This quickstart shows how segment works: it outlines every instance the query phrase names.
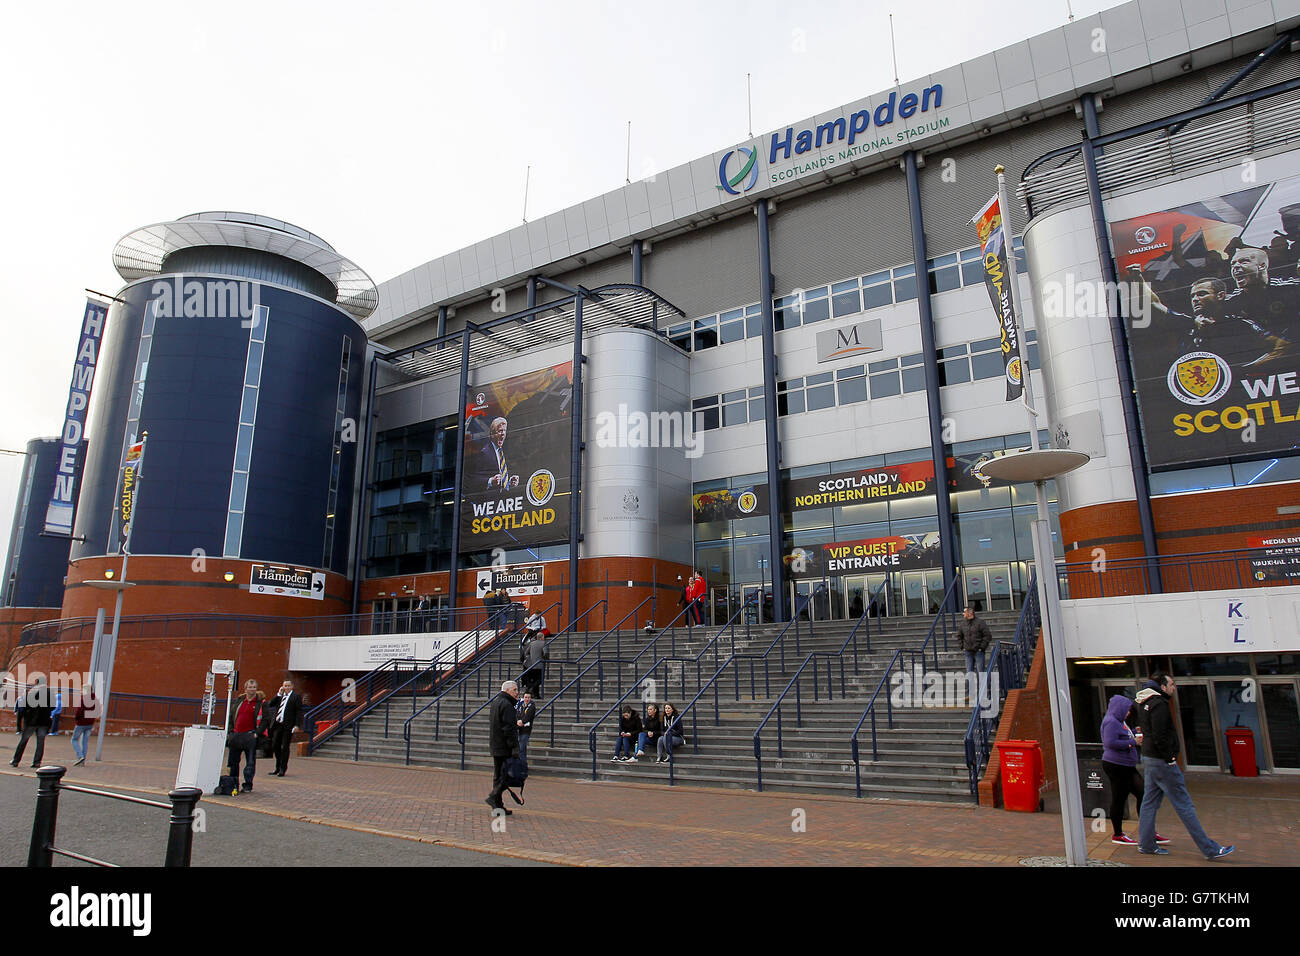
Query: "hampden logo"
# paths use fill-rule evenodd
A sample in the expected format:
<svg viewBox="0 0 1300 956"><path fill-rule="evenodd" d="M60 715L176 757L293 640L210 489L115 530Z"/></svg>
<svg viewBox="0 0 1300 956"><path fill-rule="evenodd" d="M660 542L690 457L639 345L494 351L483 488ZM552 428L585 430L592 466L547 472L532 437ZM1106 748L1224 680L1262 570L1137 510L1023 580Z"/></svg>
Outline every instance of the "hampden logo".
<svg viewBox="0 0 1300 956"><path fill-rule="evenodd" d="M1171 365L1167 377L1167 387L1174 397L1186 404L1199 406L1212 404L1224 395L1230 387L1232 378L1231 369L1227 362L1216 354L1205 351L1195 351L1182 356Z"/></svg>
<svg viewBox="0 0 1300 956"><path fill-rule="evenodd" d="M719 167L719 184L716 188L732 195L739 195L751 189L756 183L758 175L757 158L757 148L753 146L741 146L724 154ZM728 177L728 167L732 157L737 154L741 157L738 161L740 167L733 177ZM744 185L738 189L734 188L744 181Z"/></svg>

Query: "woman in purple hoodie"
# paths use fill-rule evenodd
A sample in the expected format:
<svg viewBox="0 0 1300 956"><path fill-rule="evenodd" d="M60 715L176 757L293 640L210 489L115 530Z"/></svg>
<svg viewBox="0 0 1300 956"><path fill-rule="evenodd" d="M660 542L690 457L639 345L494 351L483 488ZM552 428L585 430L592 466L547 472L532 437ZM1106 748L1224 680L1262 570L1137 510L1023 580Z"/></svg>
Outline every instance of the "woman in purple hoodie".
<svg viewBox="0 0 1300 956"><path fill-rule="evenodd" d="M1112 797L1110 816L1113 829L1112 844L1137 846L1137 841L1123 833L1123 817L1128 796L1133 793L1140 809L1144 791L1144 783L1136 768L1140 760L1141 730L1135 734L1128 724L1134 702L1123 695L1115 695L1110 698L1106 715L1101 724L1101 732L1104 748L1102 767L1109 781ZM1157 834L1157 844L1169 843L1167 839Z"/></svg>

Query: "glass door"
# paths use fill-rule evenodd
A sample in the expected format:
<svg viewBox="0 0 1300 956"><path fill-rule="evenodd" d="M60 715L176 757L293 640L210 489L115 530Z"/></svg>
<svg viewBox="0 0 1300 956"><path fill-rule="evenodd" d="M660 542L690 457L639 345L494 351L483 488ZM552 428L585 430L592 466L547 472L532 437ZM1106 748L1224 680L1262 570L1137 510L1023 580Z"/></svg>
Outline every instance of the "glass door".
<svg viewBox="0 0 1300 956"><path fill-rule="evenodd" d="M983 568L962 569L963 585L965 595L964 604L970 606L978 614L988 609L987 569Z"/></svg>
<svg viewBox="0 0 1300 956"><path fill-rule="evenodd" d="M1010 565L991 565L987 570L989 605L988 609L992 611L1013 610L1016 606L1013 592Z"/></svg>
<svg viewBox="0 0 1300 956"><path fill-rule="evenodd" d="M1214 709L1211 703L1209 682L1183 682L1180 678L1176 690L1175 704L1179 714L1186 762L1189 767L1197 767L1218 769L1222 767L1218 746L1219 735L1216 731Z"/></svg>
<svg viewBox="0 0 1300 956"><path fill-rule="evenodd" d="M902 577L902 603L903 613L907 615L920 615L925 613L927 608L925 578L925 572L903 572Z"/></svg>
<svg viewBox="0 0 1300 956"><path fill-rule="evenodd" d="M710 615L710 623L719 626L726 623L732 612L729 599L730 589L721 587L712 587L710 591L709 611Z"/></svg>
<svg viewBox="0 0 1300 956"><path fill-rule="evenodd" d="M1269 740L1272 769L1300 769L1300 711L1297 700L1297 680L1273 681L1260 681L1260 697L1266 717Z"/></svg>
<svg viewBox="0 0 1300 956"><path fill-rule="evenodd" d="M946 591L943 570L931 570L924 572L925 576L927 597L925 614L930 615L938 614Z"/></svg>
<svg viewBox="0 0 1300 956"><path fill-rule="evenodd" d="M744 620L754 623L765 623L763 612L763 598L764 588L759 585L742 585L741 590L741 599L745 607Z"/></svg>

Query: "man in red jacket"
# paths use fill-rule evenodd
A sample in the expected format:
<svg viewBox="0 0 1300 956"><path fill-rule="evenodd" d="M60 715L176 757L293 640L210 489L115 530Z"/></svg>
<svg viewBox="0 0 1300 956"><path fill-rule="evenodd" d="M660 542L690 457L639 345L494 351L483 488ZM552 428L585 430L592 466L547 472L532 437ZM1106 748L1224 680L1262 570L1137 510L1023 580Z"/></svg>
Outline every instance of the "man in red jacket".
<svg viewBox="0 0 1300 956"><path fill-rule="evenodd" d="M266 715L263 701L258 698L258 683L251 679L244 684L245 695L233 709L228 721L229 775L238 779L241 754L245 758L244 779L240 792L251 792L254 775L258 732Z"/></svg>

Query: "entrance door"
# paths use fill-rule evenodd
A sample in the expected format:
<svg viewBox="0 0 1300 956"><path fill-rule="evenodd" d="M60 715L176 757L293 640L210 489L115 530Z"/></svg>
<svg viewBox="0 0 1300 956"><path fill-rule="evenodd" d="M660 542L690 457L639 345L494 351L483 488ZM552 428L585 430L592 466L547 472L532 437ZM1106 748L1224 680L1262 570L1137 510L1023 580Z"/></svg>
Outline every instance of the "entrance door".
<svg viewBox="0 0 1300 956"><path fill-rule="evenodd" d="M925 614L930 615L938 614L946 592L943 570L932 570L924 572L925 576L927 597Z"/></svg>
<svg viewBox="0 0 1300 956"><path fill-rule="evenodd" d="M977 614L981 613L989 609L989 603L987 581L987 570L983 568L968 568L962 570L963 588L965 595L965 604L971 606Z"/></svg>
<svg viewBox="0 0 1300 956"><path fill-rule="evenodd" d="M1005 564L990 566L987 570L989 605L990 611L1012 610L1016 607L1012 587L1010 566Z"/></svg>
<svg viewBox="0 0 1300 956"><path fill-rule="evenodd" d="M1180 680L1177 686L1176 699L1188 766L1218 769L1222 766L1218 748L1218 737L1208 682L1190 682L1184 683Z"/></svg>
<svg viewBox="0 0 1300 956"><path fill-rule="evenodd" d="M752 623L767 623L763 606L764 588L760 585L742 585L741 590L741 599L745 606L744 620L748 620ZM770 594L770 590L766 593Z"/></svg>
<svg viewBox="0 0 1300 956"><path fill-rule="evenodd" d="M1297 680L1260 681L1260 698L1263 703L1268 731L1272 769L1300 769L1300 709L1297 702Z"/></svg>
<svg viewBox="0 0 1300 956"><path fill-rule="evenodd" d="M728 621L732 612L729 599L730 588L714 587L710 589L709 611L711 624L720 626Z"/></svg>
<svg viewBox="0 0 1300 956"><path fill-rule="evenodd" d="M914 572L902 573L902 603L903 613L907 615L921 615L926 613L927 605L926 595L925 572Z"/></svg>

